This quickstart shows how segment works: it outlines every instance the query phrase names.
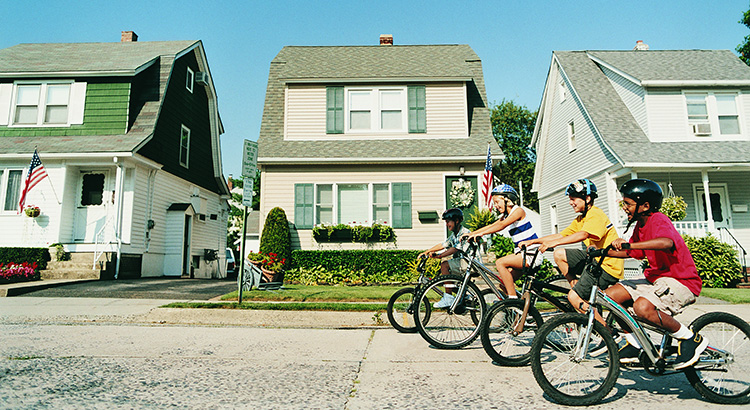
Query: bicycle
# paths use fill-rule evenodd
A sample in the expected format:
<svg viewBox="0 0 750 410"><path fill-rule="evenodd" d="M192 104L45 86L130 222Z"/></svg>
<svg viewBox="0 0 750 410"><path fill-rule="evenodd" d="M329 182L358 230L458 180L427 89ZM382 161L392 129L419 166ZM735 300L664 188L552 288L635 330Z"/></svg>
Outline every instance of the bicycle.
<svg viewBox="0 0 750 410"><path fill-rule="evenodd" d="M387 305L387 316L390 324L398 331L404 333L417 333L417 328L413 321L414 311L417 307L416 303L417 299L414 295L418 295L430 280L425 274L426 268L427 257L423 256L420 260L416 268L419 275L417 282L414 287L407 287L397 290L390 298ZM424 303L421 307L423 310L423 320L428 322L431 314L432 306L428 303Z"/></svg>
<svg viewBox="0 0 750 410"><path fill-rule="evenodd" d="M487 310L487 302L492 303L497 300L503 300L507 298L506 294L495 286L492 279L496 275L481 263L478 258L479 254L479 241L468 241L468 251L459 250L458 256L466 261L468 266L465 272L459 276L454 274L439 276L429 281L417 297L419 306L426 304L431 306L443 296L443 289L447 286L457 289L453 303L449 307L439 309L433 308L428 319L421 309L415 309L413 313L414 320L417 330L424 339L434 347L445 349L457 349L472 343L479 335L481 321ZM471 280L475 277L481 277L488 287L482 290Z"/></svg>
<svg viewBox="0 0 750 410"><path fill-rule="evenodd" d="M541 281L536 279L541 267L533 267L539 253L538 248L535 248L531 264L526 265L526 257L522 258L522 276L524 280L520 293L520 299L508 299L495 304L491 307L482 321L480 333L483 347L486 352L497 364L505 366L522 366L527 364L530 360L532 342L537 331L543 322L543 317L536 307L536 302L541 299L549 303L558 310L565 312L575 312L566 297L571 288L567 279L562 275L556 275ZM520 249L525 256L529 255L525 246Z"/></svg>
<svg viewBox="0 0 750 410"><path fill-rule="evenodd" d="M673 367L674 358L669 358L675 350L669 333L632 316L629 312L594 285L586 313L566 313L549 320L539 329L531 348L531 367L537 383L552 400L564 405L590 405L601 401L612 389L620 373L618 347L610 331L593 317L596 307L600 306L610 310L638 340L644 348L639 357L640 365L650 374L658 376L684 372L690 384L706 399L712 402L726 404L744 404L750 402L750 325L736 316L723 312L713 312L704 314L695 319L690 326L694 332L700 333L709 341L709 345L693 366L678 370ZM601 263L610 247L587 251L587 269L593 269L592 273L601 275ZM646 330L662 336L659 344L655 346ZM600 256L598 262L593 259Z"/></svg>

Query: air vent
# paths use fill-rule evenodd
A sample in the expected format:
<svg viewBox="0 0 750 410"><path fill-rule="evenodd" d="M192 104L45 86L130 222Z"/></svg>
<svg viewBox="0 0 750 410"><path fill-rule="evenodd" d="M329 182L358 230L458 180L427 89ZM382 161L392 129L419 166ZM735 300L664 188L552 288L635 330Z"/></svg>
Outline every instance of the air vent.
<svg viewBox="0 0 750 410"><path fill-rule="evenodd" d="M196 72L195 75L195 79L196 83L203 86L207 86L208 84L208 74L205 72Z"/></svg>

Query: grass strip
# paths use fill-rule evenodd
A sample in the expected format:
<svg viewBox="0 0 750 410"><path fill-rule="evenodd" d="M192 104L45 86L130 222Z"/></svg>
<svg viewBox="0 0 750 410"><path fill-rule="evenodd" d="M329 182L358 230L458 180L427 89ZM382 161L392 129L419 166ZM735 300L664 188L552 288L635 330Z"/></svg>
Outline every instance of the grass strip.
<svg viewBox="0 0 750 410"><path fill-rule="evenodd" d="M221 309L264 310L312 311L340 311L363 312L372 312L385 311L388 304L374 303L342 303L320 302L287 302L283 303L263 302L243 302L242 304L225 302L213 303L189 302L175 302L161 307L168 308Z"/></svg>
<svg viewBox="0 0 750 410"><path fill-rule="evenodd" d="M704 288L701 291L700 297L701 296L722 300L735 304L750 304L750 289L727 288L723 289L719 288Z"/></svg>
<svg viewBox="0 0 750 410"><path fill-rule="evenodd" d="M329 286L325 285L317 286L291 285L286 285L280 290L261 290L243 291L243 301L269 301L306 302L319 301L356 302L382 302L386 303L395 292L405 286ZM221 300L238 300L238 292L234 291L223 296Z"/></svg>

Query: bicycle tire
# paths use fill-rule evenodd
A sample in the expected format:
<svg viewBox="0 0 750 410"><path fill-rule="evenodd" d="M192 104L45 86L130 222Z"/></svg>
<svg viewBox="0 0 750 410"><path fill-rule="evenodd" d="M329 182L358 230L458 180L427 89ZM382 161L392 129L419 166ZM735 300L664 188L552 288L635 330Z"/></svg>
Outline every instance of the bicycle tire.
<svg viewBox="0 0 750 410"><path fill-rule="evenodd" d="M564 313L548 320L538 331L532 345L530 361L534 377L539 385L550 398L559 404L581 406L598 403L610 393L619 375L619 353L615 342L609 332L601 323L594 321L586 356L580 361L574 360L576 343L587 331L588 315L576 313ZM606 351L594 357L590 354L602 341L606 342Z"/></svg>
<svg viewBox="0 0 750 410"><path fill-rule="evenodd" d="M490 288L485 288L480 291L480 293L485 302L485 306L491 306L496 303L500 301ZM476 311L471 311L470 313L472 317L472 321L476 324L480 324L482 319L478 316Z"/></svg>
<svg viewBox="0 0 750 410"><path fill-rule="evenodd" d="M449 312L447 308L439 309L433 307L428 321L425 321L420 309L414 311L414 322L421 336L434 347L442 349L459 349L473 342L479 335L481 321L487 309L486 304L477 285L469 281L466 291L465 302L458 307L456 312ZM436 278L427 283L418 297L420 306L425 303L432 305L439 300L441 293L437 291L444 288L446 284L453 284L457 290L463 281L463 277L458 275L444 275ZM474 323L475 318L479 318L478 323Z"/></svg>
<svg viewBox="0 0 750 410"><path fill-rule="evenodd" d="M397 290L391 297L387 305L387 316L390 324L398 331L402 333L416 333L417 329L413 322L413 314L414 304L416 300L415 294L416 290L412 287L408 287ZM432 307L428 304L423 304L424 313L423 320L428 321Z"/></svg>
<svg viewBox="0 0 750 410"><path fill-rule="evenodd" d="M699 333L708 341L709 346L729 352L733 358L732 363L711 366L700 364L701 360L708 359L716 359L720 357L710 348L706 349L699 360L695 365L684 370L686 377L695 390L709 401L722 404L745 404L750 403L750 325L739 317L725 312L711 312L703 315L695 319L691 325L694 332Z"/></svg>
<svg viewBox="0 0 750 410"><path fill-rule="evenodd" d="M516 335L512 333L523 311L524 301L520 299L508 299L492 306L486 314L481 326L480 337L485 352L499 365L516 367L525 365L529 363L531 354L531 348L535 334L543 322L541 315L534 306L530 306L522 332Z"/></svg>

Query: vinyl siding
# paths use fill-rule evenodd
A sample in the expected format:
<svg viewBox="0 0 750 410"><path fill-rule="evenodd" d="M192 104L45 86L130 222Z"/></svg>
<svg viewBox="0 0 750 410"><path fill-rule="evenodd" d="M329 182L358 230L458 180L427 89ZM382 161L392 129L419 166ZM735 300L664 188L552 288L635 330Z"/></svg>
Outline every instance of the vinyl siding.
<svg viewBox="0 0 750 410"><path fill-rule="evenodd" d="M278 206L284 209L292 231L292 249L361 249L365 247L393 249L425 249L445 239L445 226L440 220L423 224L418 218L418 211L436 211L440 214L446 208L444 180L446 175L457 176L458 165L451 164L447 166L433 165L412 165L393 166L379 165L363 165L355 168L344 166L265 166L261 175L262 195L260 218L262 224L271 209ZM349 242L320 244L313 240L311 230L297 229L293 226L294 216L294 184L307 183L386 183L390 182L410 182L412 187L412 229L395 229L397 242L377 243L370 245L355 244ZM482 172L482 164L467 164L465 174L475 176Z"/></svg>
<svg viewBox="0 0 750 410"><path fill-rule="evenodd" d="M377 138L380 134L359 135L350 133L338 134L326 134L326 89L324 85L292 85L287 86L285 97L285 140L343 139L360 138ZM428 84L425 88L427 133L411 134L407 132L400 134L388 134L388 138L466 138L468 134L468 117L466 109L467 100L465 87L463 83L452 83L448 84ZM408 115L408 111L404 110L404 115Z"/></svg>
<svg viewBox="0 0 750 410"><path fill-rule="evenodd" d="M605 67L601 67L603 72L607 77L615 90L618 94L640 127L648 135L648 120L645 102L645 90L640 86L628 80L611 70Z"/></svg>
<svg viewBox="0 0 750 410"><path fill-rule="evenodd" d="M542 169L538 176L539 198L543 198L565 188L572 180L590 177L599 173L614 163L614 159L603 144L600 139L595 136L595 130L593 125L584 114L583 108L570 84L566 81L569 96L563 102L559 103L558 86L553 87L555 97L547 101L549 109L546 114L547 127L541 136L540 141L543 145L540 150L544 157L540 162ZM573 151L569 151L568 138L568 125L572 120L574 124L576 133L576 147ZM556 68L547 83L557 85L559 72ZM545 212L546 208L540 208Z"/></svg>

